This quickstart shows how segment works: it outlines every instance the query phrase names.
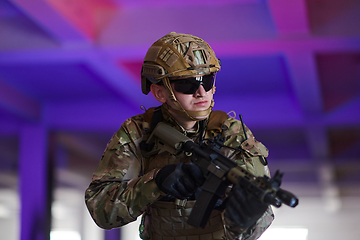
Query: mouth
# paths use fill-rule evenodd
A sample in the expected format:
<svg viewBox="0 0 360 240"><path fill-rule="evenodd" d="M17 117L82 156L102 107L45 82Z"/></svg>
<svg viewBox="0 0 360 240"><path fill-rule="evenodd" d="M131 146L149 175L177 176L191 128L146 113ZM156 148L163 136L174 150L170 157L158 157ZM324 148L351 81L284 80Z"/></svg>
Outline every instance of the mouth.
<svg viewBox="0 0 360 240"><path fill-rule="evenodd" d="M205 100L206 101L202 101L196 102L193 104L196 106L207 106L205 105L209 102Z"/></svg>

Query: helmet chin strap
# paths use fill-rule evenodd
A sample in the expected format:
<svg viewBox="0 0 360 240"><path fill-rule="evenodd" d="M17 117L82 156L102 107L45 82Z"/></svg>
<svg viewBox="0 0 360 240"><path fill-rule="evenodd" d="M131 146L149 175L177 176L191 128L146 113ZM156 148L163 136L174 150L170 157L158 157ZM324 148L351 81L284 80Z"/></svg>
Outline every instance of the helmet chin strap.
<svg viewBox="0 0 360 240"><path fill-rule="evenodd" d="M171 111L172 111L178 114L188 117L190 120L195 121L199 121L203 120L208 117L214 105L214 101L212 98L211 103L211 104L208 109L201 111L189 111L185 110L177 99L173 91L172 90L169 79L167 77L163 79L163 83L169 94L170 99L175 105L178 109L175 109L166 103L164 104L168 111L171 107ZM213 88L213 93L214 91L214 86Z"/></svg>

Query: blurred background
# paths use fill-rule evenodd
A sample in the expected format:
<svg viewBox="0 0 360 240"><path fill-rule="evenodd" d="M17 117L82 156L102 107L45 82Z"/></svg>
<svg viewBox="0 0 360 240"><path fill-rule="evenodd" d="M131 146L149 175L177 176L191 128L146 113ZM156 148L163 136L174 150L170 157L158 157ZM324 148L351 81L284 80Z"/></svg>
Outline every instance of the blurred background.
<svg viewBox="0 0 360 240"><path fill-rule="evenodd" d="M141 112L141 104L148 108L159 105L153 97L142 95L140 85L140 72L142 60L151 44L164 35L172 31L197 35L210 44L222 62L222 69L217 77L214 109L242 114L245 123L253 132L257 139L265 144L270 150L268 161L272 174L278 169L285 173L282 187L299 196L300 204L294 209L284 206L275 210L276 219L262 239L335 240L341 239L356 240L360 234L360 71L360 0L354 0L100 0L0 0L0 239L9 240L46 239L46 235L51 229L51 240L91 240L138 239L137 222L119 230L105 231L96 226L85 208L84 193L108 141L124 120Z"/></svg>

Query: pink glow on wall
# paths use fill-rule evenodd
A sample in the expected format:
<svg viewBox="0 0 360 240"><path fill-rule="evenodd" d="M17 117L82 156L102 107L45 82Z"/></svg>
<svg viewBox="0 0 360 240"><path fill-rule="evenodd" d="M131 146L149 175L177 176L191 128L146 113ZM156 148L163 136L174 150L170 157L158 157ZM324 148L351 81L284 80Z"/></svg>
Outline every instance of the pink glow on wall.
<svg viewBox="0 0 360 240"><path fill-rule="evenodd" d="M98 0L79 0L75 1L69 0L46 0L50 4L81 31L93 39L95 39L101 31L101 30L111 19L115 12L119 10L114 4L107 0L102 1Z"/></svg>
<svg viewBox="0 0 360 240"><path fill-rule="evenodd" d="M119 61L118 64L122 66L131 74L132 78L136 83L141 84L141 80L140 76L141 73L142 61Z"/></svg>

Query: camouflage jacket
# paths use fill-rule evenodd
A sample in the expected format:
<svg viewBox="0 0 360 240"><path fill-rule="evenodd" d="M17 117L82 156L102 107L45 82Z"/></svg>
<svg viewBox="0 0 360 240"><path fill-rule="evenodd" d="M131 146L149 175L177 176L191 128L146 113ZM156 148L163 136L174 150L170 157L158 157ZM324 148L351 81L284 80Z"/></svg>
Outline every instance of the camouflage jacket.
<svg viewBox="0 0 360 240"><path fill-rule="evenodd" d="M174 156L167 156L163 154L151 154L156 151L156 146L146 152L139 146L149 137L151 122L155 109L151 108L144 113L130 118L125 121L109 142L85 194L86 205L91 215L98 226L105 229L120 227L135 220L154 204L167 195L157 187L154 178L155 171L166 165L190 160L182 155ZM248 138L246 142L241 122L220 111L213 111L206 122L205 138L211 138L221 133L226 140L225 145L235 148L241 148L246 151L235 151L228 148L223 148L222 153L233 160L239 165L257 176L269 175L268 167L260 164L260 155L267 157L268 151L262 143L256 141L251 131L245 127ZM227 219L223 219L224 234L223 239L245 239L249 240L258 238L272 222L274 217L270 207L258 221L256 225L248 229L232 229L228 223ZM199 135L197 130L189 132L182 128L162 106L157 110L161 112L162 120L192 139L196 142Z"/></svg>

